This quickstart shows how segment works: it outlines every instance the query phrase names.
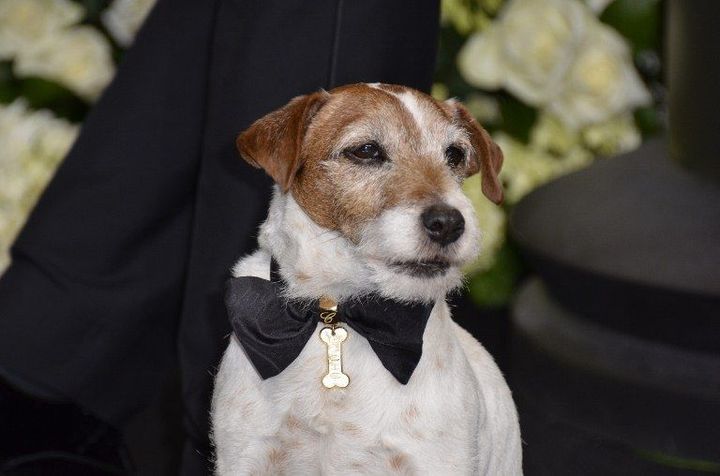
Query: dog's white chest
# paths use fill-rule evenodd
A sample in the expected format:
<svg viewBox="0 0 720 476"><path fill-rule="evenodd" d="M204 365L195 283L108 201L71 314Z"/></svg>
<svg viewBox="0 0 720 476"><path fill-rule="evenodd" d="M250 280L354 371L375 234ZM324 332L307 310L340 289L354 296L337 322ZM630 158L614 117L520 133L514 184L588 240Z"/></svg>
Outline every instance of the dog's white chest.
<svg viewBox="0 0 720 476"><path fill-rule="evenodd" d="M447 305L440 303L432 312L424 334L422 358L407 385L400 384L380 362L367 340L345 325L348 333L342 343L342 371L350 381L347 388L322 386L323 377L336 371L330 363L329 345L320 338L320 330L326 325L320 323L296 360L278 375L263 381L233 336L216 376L212 410L212 436L216 453L216 472L221 475L268 474L364 474L494 474L521 475L521 448L516 412L507 386L489 354L467 333L451 321ZM243 273L267 278L269 256L261 251L243 260Z"/></svg>
<svg viewBox="0 0 720 476"><path fill-rule="evenodd" d="M349 328L342 344L343 368L352 383L346 388L326 388L321 383L328 372L328 344L320 338L323 325L318 325L318 329L295 361L278 376L261 381L235 341L231 343L218 376L214 406L214 429L216 442L225 436L236 445L235 452L227 452L228 467L245 468L237 474L257 473L264 474L386 474L394 472L404 474L440 474L455 467L455 474L463 474L476 466L477 423L483 411L483 402L479 395L476 381L459 345L451 339L425 343L423 356L408 385L402 385L384 368L366 340ZM431 317L427 335L437 335L436 328L445 324Z"/></svg>

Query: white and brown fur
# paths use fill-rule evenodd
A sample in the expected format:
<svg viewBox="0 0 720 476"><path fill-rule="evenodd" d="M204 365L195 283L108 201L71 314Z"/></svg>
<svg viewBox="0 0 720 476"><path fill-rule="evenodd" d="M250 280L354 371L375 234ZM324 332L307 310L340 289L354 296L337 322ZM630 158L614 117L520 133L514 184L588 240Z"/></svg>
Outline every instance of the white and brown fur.
<svg viewBox="0 0 720 476"><path fill-rule="evenodd" d="M327 367L326 346L317 338L311 338L298 358L277 376L262 381L233 335L217 374L212 409L212 436L216 451L216 473L223 475L258 474L429 474L479 474L507 476L521 474L521 444L516 410L506 383L489 353L469 334L452 321L444 296L463 282L460 267L479 252L479 232L471 204L461 191L462 179L480 170L485 194L496 203L503 199L497 176L503 156L487 134L456 101L441 102L410 88L380 84L358 84L298 97L284 107L258 120L236 140L241 154L248 162L267 171L277 183L267 219L261 227L258 251L238 261L232 275L269 278L270 255L276 257L290 297L317 298L325 294L341 301L373 292L401 300L436 302L425 331L422 357L408 384L402 386L382 365L366 340L352 331L343 346L343 369L352 383L345 389L326 389L319 383ZM458 240L444 247L428 240L419 216L426 207L442 202L462 212L466 229ZM370 142L380 145L388 160L377 164L358 163L349 151ZM413 274L403 263L445 261L447 268L430 276ZM465 152L465 159L455 167L448 166L446 151L451 144Z"/></svg>

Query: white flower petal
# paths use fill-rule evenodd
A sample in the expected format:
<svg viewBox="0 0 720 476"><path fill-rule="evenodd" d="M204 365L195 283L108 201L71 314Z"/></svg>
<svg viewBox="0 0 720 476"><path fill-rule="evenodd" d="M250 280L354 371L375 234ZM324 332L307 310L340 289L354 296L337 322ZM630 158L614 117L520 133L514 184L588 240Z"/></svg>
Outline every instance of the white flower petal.
<svg viewBox="0 0 720 476"><path fill-rule="evenodd" d="M121 46L128 47L132 42L138 29L139 29L149 12L155 3L155 0L114 0L108 9L103 12L101 20L113 37Z"/></svg>
<svg viewBox="0 0 720 476"><path fill-rule="evenodd" d="M495 23L484 31L471 37L463 48L458 58L458 66L463 77L474 86L487 89L504 88L528 104L543 107L560 94L564 79L573 63L578 46L584 42L589 26L597 20L585 5L575 0L510 0Z"/></svg>
<svg viewBox="0 0 720 476"><path fill-rule="evenodd" d="M509 4L500 21L501 25L499 32L503 58L506 71L503 76L506 88L528 104L540 106L546 103L556 95L561 81L571 64L576 46L584 38L587 22L593 19L582 5L573 0L515 0Z"/></svg>
<svg viewBox="0 0 720 476"><path fill-rule="evenodd" d="M82 18L83 10L81 6L69 0L0 0L0 59L10 59L23 50L29 47L39 39L54 31L76 23Z"/></svg>
<svg viewBox="0 0 720 476"><path fill-rule="evenodd" d="M458 54L457 61L458 68L465 81L474 86L486 89L498 89L502 84L504 69L500 56L500 49L499 38L496 29L492 26L481 33L476 33L469 38Z"/></svg>
<svg viewBox="0 0 720 476"><path fill-rule="evenodd" d="M52 175L57 165L65 155L75 138L78 127L56 117L49 111L30 111L24 101L17 100L9 105L0 105L0 182L0 274L9 261L7 251L15 236L26 219L27 215Z"/></svg>
<svg viewBox="0 0 720 476"><path fill-rule="evenodd" d="M465 106L472 115L481 123L485 125L497 123L501 115L500 107L496 98L490 95L475 92L469 94L464 101Z"/></svg>
<svg viewBox="0 0 720 476"><path fill-rule="evenodd" d="M640 78L632 62L629 48L620 35L605 25L597 23L592 28L588 37L579 50L575 61L565 81L562 92L547 108L556 115L569 127L580 128L586 125L604 121L613 116L646 104L651 100L650 94Z"/></svg>
<svg viewBox="0 0 720 476"><path fill-rule="evenodd" d="M619 154L633 150L639 146L641 142L641 135L635 123L634 117L630 113L626 113L619 116L616 116L606 121L586 127L582 132L582 138L587 147L601 155L608 156Z"/></svg>
<svg viewBox="0 0 720 476"><path fill-rule="evenodd" d="M597 14L602 13L606 9L608 5L615 0L585 0L585 2L592 11Z"/></svg>
<svg viewBox="0 0 720 476"><path fill-rule="evenodd" d="M108 41L96 30L88 25L55 32L37 42L27 49L19 53L14 64L14 73L19 76L37 76L57 81L88 100L94 100L111 80L114 74L114 66Z"/></svg>
<svg viewBox="0 0 720 476"><path fill-rule="evenodd" d="M554 116L544 111L539 116L530 133L530 143L533 148L549 152L556 155L565 155L571 150L579 145L580 137L576 131L565 126L563 122Z"/></svg>

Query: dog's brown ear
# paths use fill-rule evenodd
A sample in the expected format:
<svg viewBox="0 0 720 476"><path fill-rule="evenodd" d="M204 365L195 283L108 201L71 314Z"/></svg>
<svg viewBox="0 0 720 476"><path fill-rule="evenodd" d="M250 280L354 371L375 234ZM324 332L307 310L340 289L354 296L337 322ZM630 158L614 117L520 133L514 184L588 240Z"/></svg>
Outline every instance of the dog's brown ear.
<svg viewBox="0 0 720 476"><path fill-rule="evenodd" d="M499 175L503 162L503 154L500 148L492 139L486 130L482 128L472 115L464 106L453 98L444 102L450 109L455 121L468 132L474 150L470 157L466 176L471 176L479 171L481 175L482 190L485 196L497 205L503 202L503 190L499 179Z"/></svg>
<svg viewBox="0 0 720 476"><path fill-rule="evenodd" d="M241 156L249 163L255 167L264 169L278 185L283 192L287 192L295 175L303 163L300 152L305 133L313 117L329 97L329 93L322 91L311 94L295 97L285 106L259 119L237 137L236 146Z"/></svg>

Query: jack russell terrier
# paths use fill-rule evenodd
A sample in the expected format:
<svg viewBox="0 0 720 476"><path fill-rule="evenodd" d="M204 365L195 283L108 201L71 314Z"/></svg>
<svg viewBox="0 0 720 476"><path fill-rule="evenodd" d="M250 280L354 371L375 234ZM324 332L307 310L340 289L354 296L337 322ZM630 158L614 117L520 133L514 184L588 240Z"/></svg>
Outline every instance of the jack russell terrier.
<svg viewBox="0 0 720 476"><path fill-rule="evenodd" d="M236 263L227 289L226 304L234 331L216 376L212 407L212 438L216 449L215 468L219 475L253 474L292 475L339 474L522 475L522 452L517 413L508 387L490 354L468 333L452 321L445 295L462 284L461 265L473 259L479 251L479 232L472 205L460 190L463 179L480 171L484 195L497 204L503 199L498 175L503 159L499 148L462 105L453 100L442 102L408 87L383 84L356 84L294 98L284 107L260 119L236 139L239 152L251 165L264 169L277 183L267 219L260 228L259 250Z"/></svg>

